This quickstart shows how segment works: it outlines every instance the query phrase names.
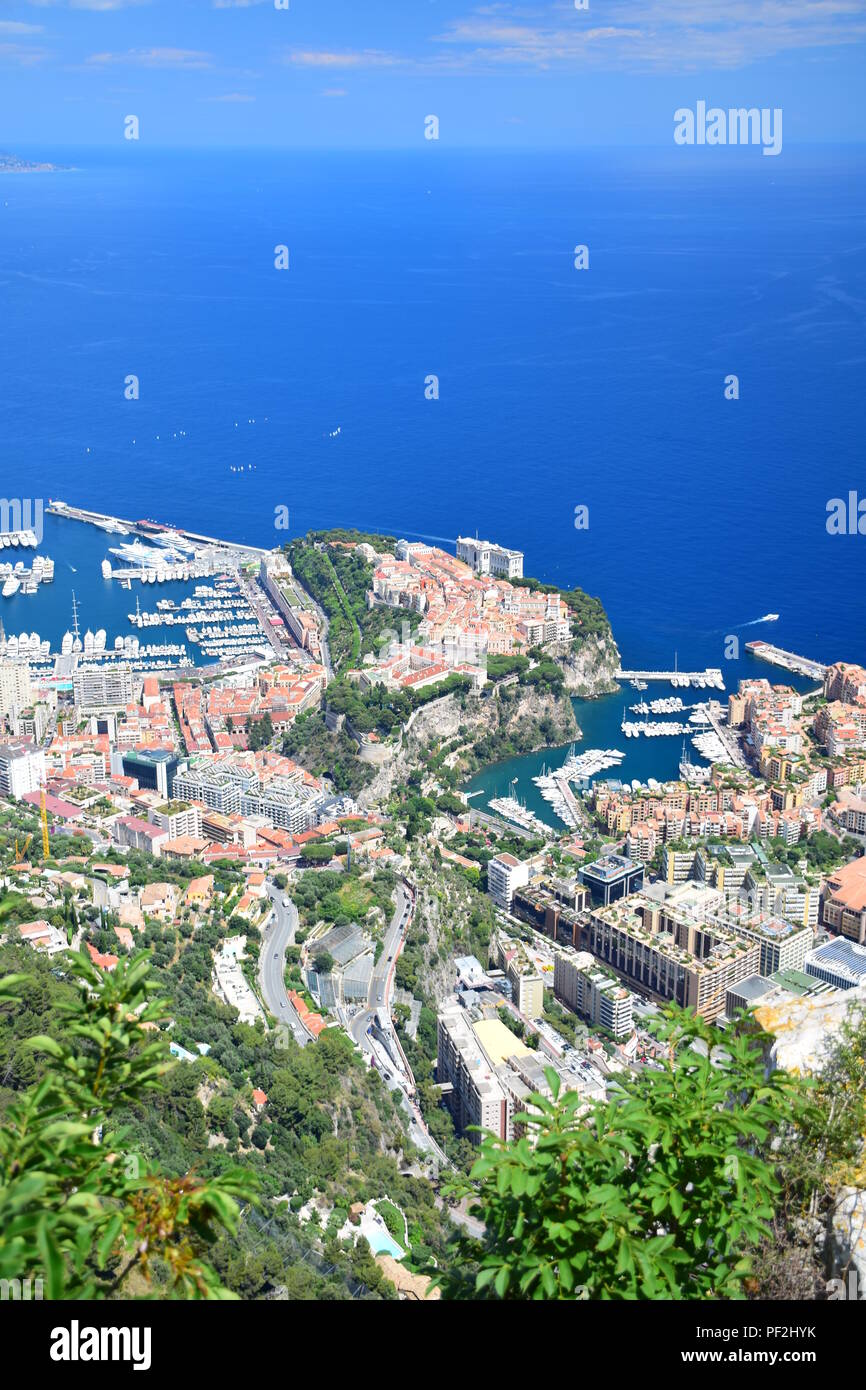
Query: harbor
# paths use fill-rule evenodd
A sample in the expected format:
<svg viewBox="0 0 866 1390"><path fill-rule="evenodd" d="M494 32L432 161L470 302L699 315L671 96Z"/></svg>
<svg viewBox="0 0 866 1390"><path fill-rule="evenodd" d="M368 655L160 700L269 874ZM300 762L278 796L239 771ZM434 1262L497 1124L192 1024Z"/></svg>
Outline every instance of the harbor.
<svg viewBox="0 0 866 1390"><path fill-rule="evenodd" d="M129 664L136 673L176 674L214 668L215 664L248 657L255 660L272 658L275 651L249 599L241 577L242 565L253 566L260 551L214 551L205 566L181 563L174 544L144 548L155 560L142 568L152 575L130 604L129 586L110 582L106 569L114 569L106 548L133 542L109 524L81 526L76 518L45 509L43 546L55 556L54 562L31 551L31 563L43 571L37 593L31 594L19 583L0 606L0 658L28 661L37 679L50 683L69 681L73 670ZM3 559L14 552L6 547L0 553L0 593L3 581Z"/></svg>

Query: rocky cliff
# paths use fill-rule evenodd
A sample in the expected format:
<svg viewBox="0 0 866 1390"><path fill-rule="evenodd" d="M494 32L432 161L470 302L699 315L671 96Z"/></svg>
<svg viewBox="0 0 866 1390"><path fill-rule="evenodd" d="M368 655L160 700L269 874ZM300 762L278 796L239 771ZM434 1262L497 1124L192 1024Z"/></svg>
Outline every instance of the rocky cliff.
<svg viewBox="0 0 866 1390"><path fill-rule="evenodd" d="M392 787L403 781L418 763L420 754L432 744L454 739L461 733L465 741L460 753L460 770L467 776L491 762L546 747L562 745L580 736L570 697L542 690L513 686L481 697L453 694L432 702L415 713L404 731L400 746L381 746L374 756L380 766L376 777L358 799L366 807L387 798Z"/></svg>
<svg viewBox="0 0 866 1390"><path fill-rule="evenodd" d="M610 629L604 635L587 637L576 650L572 642L558 644L551 648L551 653L565 676L566 687L570 694L584 698L594 698L614 692L619 688L614 678L621 663L620 654Z"/></svg>

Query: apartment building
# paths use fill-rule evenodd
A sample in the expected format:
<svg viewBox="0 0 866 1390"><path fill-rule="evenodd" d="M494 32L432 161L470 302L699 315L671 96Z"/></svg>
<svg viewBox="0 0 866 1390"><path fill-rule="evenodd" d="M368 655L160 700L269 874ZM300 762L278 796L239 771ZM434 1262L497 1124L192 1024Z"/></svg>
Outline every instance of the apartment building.
<svg viewBox="0 0 866 1390"><path fill-rule="evenodd" d="M619 1041L629 1038L633 1030L632 1005L633 997L613 973L602 968L589 952L557 952L554 967L554 992L557 999L590 1024L604 1029Z"/></svg>
<svg viewBox="0 0 866 1390"><path fill-rule="evenodd" d="M581 914L587 910L590 901L589 890L577 882L567 884L557 881L549 883L528 885L515 891L512 902L512 915L553 939L567 945L575 945L579 937Z"/></svg>
<svg viewBox="0 0 866 1390"><path fill-rule="evenodd" d="M836 811L836 817L840 825L849 832L866 835L866 799L849 794L839 805Z"/></svg>
<svg viewBox="0 0 866 1390"><path fill-rule="evenodd" d="M513 1108L511 1098L495 1075L495 1069L486 1055L472 1029L468 1017L462 1009L456 1005L441 1012L438 1019L437 1080L440 1085L452 1087L445 1097L457 1130L478 1145L482 1136L476 1132L466 1133L470 1126L479 1126L505 1140L513 1138Z"/></svg>
<svg viewBox="0 0 866 1390"><path fill-rule="evenodd" d="M531 963L517 952L507 964L506 974L512 985L512 1000L519 1012L531 1020L541 1017L543 1012L543 984L542 977Z"/></svg>
<svg viewBox="0 0 866 1390"><path fill-rule="evenodd" d="M202 813L201 808L182 801L172 801L150 810L148 818L152 824L167 832L169 839L174 840L180 837L202 838Z"/></svg>
<svg viewBox="0 0 866 1390"><path fill-rule="evenodd" d="M824 695L828 701L841 701L848 704L866 703L866 670L863 666L842 662L838 662L826 670L824 682Z"/></svg>
<svg viewBox="0 0 866 1390"><path fill-rule="evenodd" d="M0 794L15 799L21 799L25 794L36 792L45 786L46 778L45 752L27 741L0 744Z"/></svg>
<svg viewBox="0 0 866 1390"><path fill-rule="evenodd" d="M818 925L820 909L820 891L817 885L812 885L803 877L794 873L787 865L768 863L757 863L749 869L745 881L745 889L756 909L814 929Z"/></svg>
<svg viewBox="0 0 866 1390"><path fill-rule="evenodd" d="M110 710L118 710L133 702L134 694L134 678L131 666L125 662L114 665L107 665L91 669L76 669L73 675L73 691L74 703L82 713Z"/></svg>
<svg viewBox="0 0 866 1390"><path fill-rule="evenodd" d="M822 921L825 926L861 946L866 944L866 857L860 857L830 874L823 887L822 908Z"/></svg>
<svg viewBox="0 0 866 1390"><path fill-rule="evenodd" d="M664 904L639 893L626 901L595 909L582 933L582 946L611 967L626 982L659 1001L670 1000L712 1022L724 1012L726 989L759 969L761 947L734 932L664 910Z"/></svg>
<svg viewBox="0 0 866 1390"><path fill-rule="evenodd" d="M29 666L25 662L5 661L0 661L0 717L6 716L31 706L33 695Z"/></svg>
<svg viewBox="0 0 866 1390"><path fill-rule="evenodd" d="M672 843L664 845L662 857L662 876L667 884L676 885L686 882L699 874L699 857L697 849L693 846L682 847Z"/></svg>
<svg viewBox="0 0 866 1390"><path fill-rule="evenodd" d="M300 834L315 827L325 798L318 783L286 760L282 760L287 772L274 772L271 768L237 760L199 763L176 775L174 786L176 796L188 802L195 802L226 817L236 815L260 817L273 827L287 830L292 834Z"/></svg>
<svg viewBox="0 0 866 1390"><path fill-rule="evenodd" d="M146 851L156 857L160 856L162 846L169 841L168 832L146 820L133 816L127 816L115 821L112 830L113 837L119 845Z"/></svg>
<svg viewBox="0 0 866 1390"><path fill-rule="evenodd" d="M510 913L514 892L528 883L531 869L528 863L520 861L514 856L508 853L502 853L489 861L487 867L488 893L496 905Z"/></svg>

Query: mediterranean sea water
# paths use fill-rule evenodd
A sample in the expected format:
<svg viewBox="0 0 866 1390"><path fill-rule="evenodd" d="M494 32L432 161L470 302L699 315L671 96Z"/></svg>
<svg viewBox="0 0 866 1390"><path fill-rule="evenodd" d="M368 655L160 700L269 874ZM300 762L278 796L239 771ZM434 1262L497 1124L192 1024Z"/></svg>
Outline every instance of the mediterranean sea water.
<svg viewBox="0 0 866 1390"><path fill-rule="evenodd" d="M475 532L526 551L526 572L565 587L579 585L604 599L626 666L724 666L728 689L757 662L725 660L725 638L759 636L821 660L866 659L866 536L827 534L828 500L865 492L866 154L859 148L788 149L774 161L749 148L462 154L426 145L416 153L161 152L131 143L114 150L16 150L76 167L72 173L0 176L0 489L5 497L54 497L128 517L148 517L263 546L282 542L275 509L289 507L290 533L341 524L442 541ZM84 625L124 636L136 592L112 591L98 573L110 539L77 523L47 521L42 549L57 561L54 587L0 603L7 632L34 629L56 641L69 626L74 586ZM588 745L629 749L628 777L675 772L681 741L622 739L622 698L577 711ZM574 270L575 245L589 247L589 270ZM739 400L725 400L725 377L739 377ZM289 248L289 270L275 270L275 247ZM589 529L575 529L575 507L589 508ZM139 378L139 400L124 398L128 377ZM749 626L769 610L781 614L778 623ZM429 377L438 377L438 400L424 395Z"/></svg>

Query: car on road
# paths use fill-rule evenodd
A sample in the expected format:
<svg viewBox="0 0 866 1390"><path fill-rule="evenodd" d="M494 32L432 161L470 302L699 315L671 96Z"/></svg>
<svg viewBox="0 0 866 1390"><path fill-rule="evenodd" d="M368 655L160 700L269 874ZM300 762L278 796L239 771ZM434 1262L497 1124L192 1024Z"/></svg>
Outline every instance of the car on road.
<svg viewBox="0 0 866 1390"><path fill-rule="evenodd" d="M284 897L282 900L282 904L283 908L288 909L290 905L290 900Z"/></svg>
<svg viewBox="0 0 866 1390"><path fill-rule="evenodd" d="M392 1079L392 1074L389 1072L383 1072L383 1078L386 1082L390 1082Z"/></svg>
<svg viewBox="0 0 866 1390"><path fill-rule="evenodd" d="M279 953L275 951L273 958L277 962L279 958Z"/></svg>

